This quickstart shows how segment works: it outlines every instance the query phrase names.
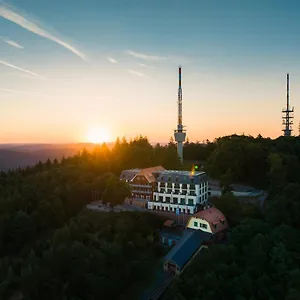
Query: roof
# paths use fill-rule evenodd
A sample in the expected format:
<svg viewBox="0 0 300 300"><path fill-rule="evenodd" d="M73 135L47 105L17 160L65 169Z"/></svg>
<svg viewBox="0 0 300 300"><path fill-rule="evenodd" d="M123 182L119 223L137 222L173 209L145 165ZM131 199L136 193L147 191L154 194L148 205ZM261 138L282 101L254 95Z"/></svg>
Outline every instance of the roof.
<svg viewBox="0 0 300 300"><path fill-rule="evenodd" d="M186 184L194 183L195 184L199 184L199 183L207 180L207 176L205 172L192 172L188 171L172 170L166 170L164 171L158 172L157 176L158 175L157 181L164 182L168 182L177 183L175 182Z"/></svg>
<svg viewBox="0 0 300 300"><path fill-rule="evenodd" d="M141 170L139 169L131 169L127 170L124 170L121 172L120 179L125 179L129 181L133 179L132 178Z"/></svg>
<svg viewBox="0 0 300 300"><path fill-rule="evenodd" d="M163 226L170 227L173 225L174 225L175 221L173 220L166 220L163 225Z"/></svg>
<svg viewBox="0 0 300 300"><path fill-rule="evenodd" d="M176 240L180 240L184 232L185 231L179 228L165 228L160 231L160 236L163 237L171 238Z"/></svg>
<svg viewBox="0 0 300 300"><path fill-rule="evenodd" d="M246 185L238 184L232 183L234 184L230 184L230 188L231 187L233 191L238 192L250 192L255 191L254 187ZM222 189L220 180L210 179L208 181L208 185L210 188L211 189L216 190L220 190Z"/></svg>
<svg viewBox="0 0 300 300"><path fill-rule="evenodd" d="M151 183L156 181L156 177L152 173L164 171L166 170L161 166L154 166L156 167L144 168L146 169L141 169L137 175L144 175L147 180L147 181Z"/></svg>
<svg viewBox="0 0 300 300"><path fill-rule="evenodd" d="M186 229L183 236L180 240L171 250L164 258L164 261L168 261L177 265L181 269L183 268L193 255L197 251L201 245L203 241L206 241L210 239L212 235L210 233L204 232L200 230L192 230Z"/></svg>
<svg viewBox="0 0 300 300"><path fill-rule="evenodd" d="M205 209L194 214L191 218L195 217L199 219L202 219L206 221L210 224L211 230L213 234L224 230L228 228L228 221L227 223L226 218L224 215L221 211L214 207L210 207L212 208ZM212 226L217 223L217 226Z"/></svg>
<svg viewBox="0 0 300 300"><path fill-rule="evenodd" d="M180 176L178 175L189 176L198 176L202 174L205 174L205 172L196 172L198 171L193 172L193 175L191 171L174 170L165 170L162 172L160 172L160 175L175 175L173 174Z"/></svg>
<svg viewBox="0 0 300 300"><path fill-rule="evenodd" d="M237 192L250 192L254 191L254 188L250 186L239 184L232 184L230 185L233 190Z"/></svg>

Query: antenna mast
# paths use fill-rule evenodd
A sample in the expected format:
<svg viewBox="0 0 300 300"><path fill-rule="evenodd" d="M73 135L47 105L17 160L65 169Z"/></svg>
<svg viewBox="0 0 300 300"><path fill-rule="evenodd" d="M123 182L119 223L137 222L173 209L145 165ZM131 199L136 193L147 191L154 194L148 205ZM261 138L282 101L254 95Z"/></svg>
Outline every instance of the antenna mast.
<svg viewBox="0 0 300 300"><path fill-rule="evenodd" d="M177 128L174 132L175 141L177 142L177 153L182 163L183 161L183 142L185 141L186 135L186 131L182 128L184 127L182 123L182 95L181 76L181 65L179 68L179 77L178 96L178 123Z"/></svg>
<svg viewBox="0 0 300 300"><path fill-rule="evenodd" d="M284 130L283 128L284 136L291 136L293 121L294 115L293 117L294 108L290 109L289 96L289 74L287 74L287 95L286 108L282 110L282 114L283 112L284 114L282 118L283 120Z"/></svg>

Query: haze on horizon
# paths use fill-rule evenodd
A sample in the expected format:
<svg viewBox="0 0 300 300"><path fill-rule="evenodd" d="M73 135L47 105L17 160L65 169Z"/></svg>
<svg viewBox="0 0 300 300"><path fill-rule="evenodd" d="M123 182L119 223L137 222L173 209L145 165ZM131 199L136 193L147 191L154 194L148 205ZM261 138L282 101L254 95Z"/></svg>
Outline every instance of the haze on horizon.
<svg viewBox="0 0 300 300"><path fill-rule="evenodd" d="M172 135L177 123L177 66L182 64L183 106L183 122L187 127L189 141L212 139L216 137L235 133L276 137L282 134L281 109L285 106L286 90L286 72L290 73L291 105L295 107L294 135L298 133L298 96L300 92L300 70L299 66L300 2L295 0L282 1L194 0L187 1L169 0L155 0L146 2L137 0L87 1L64 0L38 1L0 0L0 94L1 100L0 143L86 142L98 127L108 141L114 141L118 136L133 137L141 134L148 137L151 142L166 142Z"/></svg>

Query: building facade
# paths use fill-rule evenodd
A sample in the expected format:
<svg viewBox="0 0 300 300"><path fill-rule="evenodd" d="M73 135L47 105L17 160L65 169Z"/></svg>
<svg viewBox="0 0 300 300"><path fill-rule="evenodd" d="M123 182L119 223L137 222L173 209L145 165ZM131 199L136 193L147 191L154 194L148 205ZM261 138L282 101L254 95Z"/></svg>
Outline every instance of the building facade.
<svg viewBox="0 0 300 300"><path fill-rule="evenodd" d="M208 200L208 179L205 172L192 172L184 171L167 170L154 173L156 180L154 184L153 199L148 202L148 209L155 210L169 211L174 212L179 211L179 213L189 214L193 214L198 211L198 207L201 205L205 206Z"/></svg>
<svg viewBox="0 0 300 300"><path fill-rule="evenodd" d="M129 199L130 204L138 205L146 208L147 201L152 201L153 197L153 190L156 179L153 173L162 171L166 170L163 167L159 166L149 168L141 169L124 170L120 175L120 179L127 181L130 185L132 189L131 199Z"/></svg>

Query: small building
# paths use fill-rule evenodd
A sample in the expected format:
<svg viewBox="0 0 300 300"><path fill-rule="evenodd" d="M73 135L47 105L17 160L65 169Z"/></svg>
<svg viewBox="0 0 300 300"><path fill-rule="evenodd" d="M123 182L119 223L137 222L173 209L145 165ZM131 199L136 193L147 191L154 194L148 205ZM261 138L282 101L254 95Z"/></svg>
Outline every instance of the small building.
<svg viewBox="0 0 300 300"><path fill-rule="evenodd" d="M243 203L247 203L263 208L265 200L266 200L268 196L268 192L264 190L258 190L251 186L239 184L231 184L230 187L231 193L236 197ZM220 181L218 180L209 179L208 182L208 197L220 197L222 194L222 189Z"/></svg>
<svg viewBox="0 0 300 300"><path fill-rule="evenodd" d="M177 244L170 251L164 258L164 263L163 267L165 272L172 272L176 274L179 274L193 257L203 248L201 247L208 247L204 244L210 240L212 235L209 233L197 230L186 229L183 236Z"/></svg>
<svg viewBox="0 0 300 300"><path fill-rule="evenodd" d="M187 228L195 230L200 230L214 235L214 240L216 241L223 240L226 236L226 232L229 226L225 216L221 211L214 207L212 207L198 212L192 216L190 218L187 223Z"/></svg>
<svg viewBox="0 0 300 300"><path fill-rule="evenodd" d="M163 224L163 228L160 231L160 240L163 245L172 246L176 245L182 237L184 230L182 227L178 226L174 220L168 220Z"/></svg>
<svg viewBox="0 0 300 300"><path fill-rule="evenodd" d="M155 186L154 184L153 200L148 202L148 209L176 212L177 211L184 214L194 214L198 209L200 205L205 205L208 200L208 180L205 172L195 172L171 170L166 170L155 173L156 179Z"/></svg>
<svg viewBox="0 0 300 300"><path fill-rule="evenodd" d="M129 204L134 204L146 208L147 206L147 202L153 200L153 187L156 179L153 173L166 170L161 166L156 166L150 168L125 170L121 173L120 178L121 180L125 180L131 185L132 191L131 198L127 200L129 200Z"/></svg>

